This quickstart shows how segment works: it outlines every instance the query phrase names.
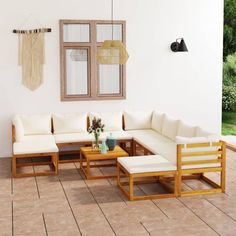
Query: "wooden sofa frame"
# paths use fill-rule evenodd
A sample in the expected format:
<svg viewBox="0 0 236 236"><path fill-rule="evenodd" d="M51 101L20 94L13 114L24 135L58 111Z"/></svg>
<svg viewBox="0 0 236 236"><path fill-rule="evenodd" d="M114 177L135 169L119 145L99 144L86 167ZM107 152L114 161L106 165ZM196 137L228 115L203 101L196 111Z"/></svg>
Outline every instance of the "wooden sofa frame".
<svg viewBox="0 0 236 236"><path fill-rule="evenodd" d="M127 197L130 201L137 200L142 200L151 199L158 198L156 199L162 198L177 197L178 195L178 173L176 170L168 171L151 172L145 173L139 173L133 174L129 173L122 165L120 165L118 161L117 166L117 184L120 189ZM150 194L135 196L134 191L134 185L137 183L138 184L150 183L150 181L142 181L138 180L137 182L134 180L141 177L142 178L152 177L155 178L155 182L159 182L169 191L173 193L157 194ZM174 181L174 185L173 189L168 187L165 183L162 178L167 175L171 175ZM128 182L123 182L121 181L122 177L124 177L128 178ZM125 186L129 185L129 190L127 191L125 187Z"/></svg>
<svg viewBox="0 0 236 236"><path fill-rule="evenodd" d="M202 194L225 193L226 171L226 145L224 141L220 141L218 142L207 143L181 144L177 145L177 176L177 196L189 196ZM205 182L213 188L209 189L189 190L182 191L182 184L183 180L188 180L190 179L198 179ZM133 139L133 151L135 156L137 152L137 148L140 148L144 150L144 155L150 155L154 154L139 143ZM192 165L211 164L214 163L218 163L219 167L196 168L188 169L182 169L186 165ZM204 173L208 173L210 172L215 172L220 173L220 184L219 184L205 176ZM195 152L191 151L187 152L186 150L192 148L190 149L199 148L205 148L207 147L220 147L215 151L197 151ZM213 160L191 160L191 157L207 156L211 156L218 155L218 158ZM174 180L174 177L163 177L163 180L166 181ZM189 161L183 161L183 157L189 158ZM185 149L185 152L182 150Z"/></svg>
<svg viewBox="0 0 236 236"><path fill-rule="evenodd" d="M72 151L61 151L57 153L43 153L31 154L13 155L12 160L12 176L15 177L38 176L43 175L56 175L58 172L58 163L64 163L79 162L80 160L80 153L76 150ZM17 173L17 168L19 167L30 166L43 165L49 165L51 166L53 170L49 172L27 173ZM126 151L131 155L133 154L133 149L132 151L133 144L133 140L131 139L124 139L122 140L117 140L117 143ZM35 157L51 157L51 161L41 162L21 163L17 163L18 158L19 159L26 158L32 158ZM91 142L89 141L87 142L78 142L58 143L56 144L58 148L62 147L75 146L90 146ZM60 160L60 155L65 155L68 154L74 154L78 156L79 157L74 159ZM15 128L13 124L12 125L12 145L15 141ZM124 117L122 117L122 126L124 129ZM89 117L87 117L87 127L89 127ZM53 132L53 122L51 118L52 128L52 134Z"/></svg>
<svg viewBox="0 0 236 236"><path fill-rule="evenodd" d="M12 175L14 178L27 177L41 176L56 175L58 174L58 153L44 153L26 154L22 154L14 155L13 151L11 152L13 153L12 160ZM51 169L52 170L48 171L35 172L34 167L33 169L33 173L17 173L17 169L20 167L35 166L39 166L41 165L49 165ZM27 159L31 159L32 162L32 158L40 158L38 157L43 158L50 157L51 159L51 161L47 161L41 162L43 161L38 162L18 163L17 160L20 159L26 158ZM16 142L15 141L15 128L13 124L12 126L12 143Z"/></svg>

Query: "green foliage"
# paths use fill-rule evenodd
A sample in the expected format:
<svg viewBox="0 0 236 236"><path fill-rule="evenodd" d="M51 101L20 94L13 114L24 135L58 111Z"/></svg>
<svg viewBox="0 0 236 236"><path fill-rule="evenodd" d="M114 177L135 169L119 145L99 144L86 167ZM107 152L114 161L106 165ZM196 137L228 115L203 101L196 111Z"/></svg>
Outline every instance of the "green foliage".
<svg viewBox="0 0 236 236"><path fill-rule="evenodd" d="M225 0L224 3L224 60L225 60L227 56L236 52L236 0Z"/></svg>
<svg viewBox="0 0 236 236"><path fill-rule="evenodd" d="M222 123L222 135L236 135L236 126L234 125Z"/></svg>
<svg viewBox="0 0 236 236"><path fill-rule="evenodd" d="M236 86L236 53L233 54L228 56L227 57L225 63L224 61L223 70L223 76L224 74L223 84L226 86Z"/></svg>
<svg viewBox="0 0 236 236"><path fill-rule="evenodd" d="M223 85L223 90L222 103L222 107L224 111L236 111L236 87L234 86L227 86Z"/></svg>
<svg viewBox="0 0 236 236"><path fill-rule="evenodd" d="M224 76L223 81L223 90L222 103L222 107L224 111L236 111L236 53L235 53L232 55L227 56L226 60L224 63L223 72Z"/></svg>
<svg viewBox="0 0 236 236"><path fill-rule="evenodd" d="M236 112L223 112L222 117L222 134L225 135L236 135Z"/></svg>

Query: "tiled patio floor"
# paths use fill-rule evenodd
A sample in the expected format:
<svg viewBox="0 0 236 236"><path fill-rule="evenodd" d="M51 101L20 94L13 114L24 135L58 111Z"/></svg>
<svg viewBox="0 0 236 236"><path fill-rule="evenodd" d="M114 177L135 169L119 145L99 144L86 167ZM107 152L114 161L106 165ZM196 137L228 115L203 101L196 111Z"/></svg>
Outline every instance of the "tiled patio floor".
<svg viewBox="0 0 236 236"><path fill-rule="evenodd" d="M39 236L44 235L55 236L92 235L90 236L124 235L130 236L135 235L156 235L160 236L169 235L178 235L185 236L198 235L202 236L221 235L236 235L236 153L227 150L227 187L226 194L222 194L155 200L129 202L117 188L115 180L95 180L84 181L79 171L78 164L60 164L60 174L56 177L43 177L31 178L11 179L10 174L10 158L0 159L0 236L10 235ZM150 185L137 187L135 192L144 191L152 191L157 186L151 183ZM202 184L195 181L189 181L185 187L195 188Z"/></svg>

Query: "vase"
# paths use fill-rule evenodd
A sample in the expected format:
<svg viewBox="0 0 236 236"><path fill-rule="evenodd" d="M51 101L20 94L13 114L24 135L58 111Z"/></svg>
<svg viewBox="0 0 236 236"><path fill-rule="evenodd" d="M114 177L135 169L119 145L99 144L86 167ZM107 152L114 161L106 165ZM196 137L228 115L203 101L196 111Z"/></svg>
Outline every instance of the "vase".
<svg viewBox="0 0 236 236"><path fill-rule="evenodd" d="M92 143L92 146L93 150L97 151L100 150L100 143L99 138L99 134L95 133L94 134L95 139Z"/></svg>
<svg viewBox="0 0 236 236"><path fill-rule="evenodd" d="M113 151L114 150L117 143L116 139L112 136L112 135L111 133L109 137L107 137L107 141L106 142L109 149L109 151Z"/></svg>

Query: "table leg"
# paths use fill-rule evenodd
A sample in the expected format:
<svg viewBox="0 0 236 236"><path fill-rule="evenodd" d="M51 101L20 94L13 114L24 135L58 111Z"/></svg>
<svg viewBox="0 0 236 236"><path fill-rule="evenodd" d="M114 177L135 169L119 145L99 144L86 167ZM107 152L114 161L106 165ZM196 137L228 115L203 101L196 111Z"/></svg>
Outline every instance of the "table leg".
<svg viewBox="0 0 236 236"><path fill-rule="evenodd" d="M83 165L83 155L80 151L80 168L82 171Z"/></svg>
<svg viewBox="0 0 236 236"><path fill-rule="evenodd" d="M90 179L90 161L87 157L87 162L86 171L86 175L87 179Z"/></svg>

